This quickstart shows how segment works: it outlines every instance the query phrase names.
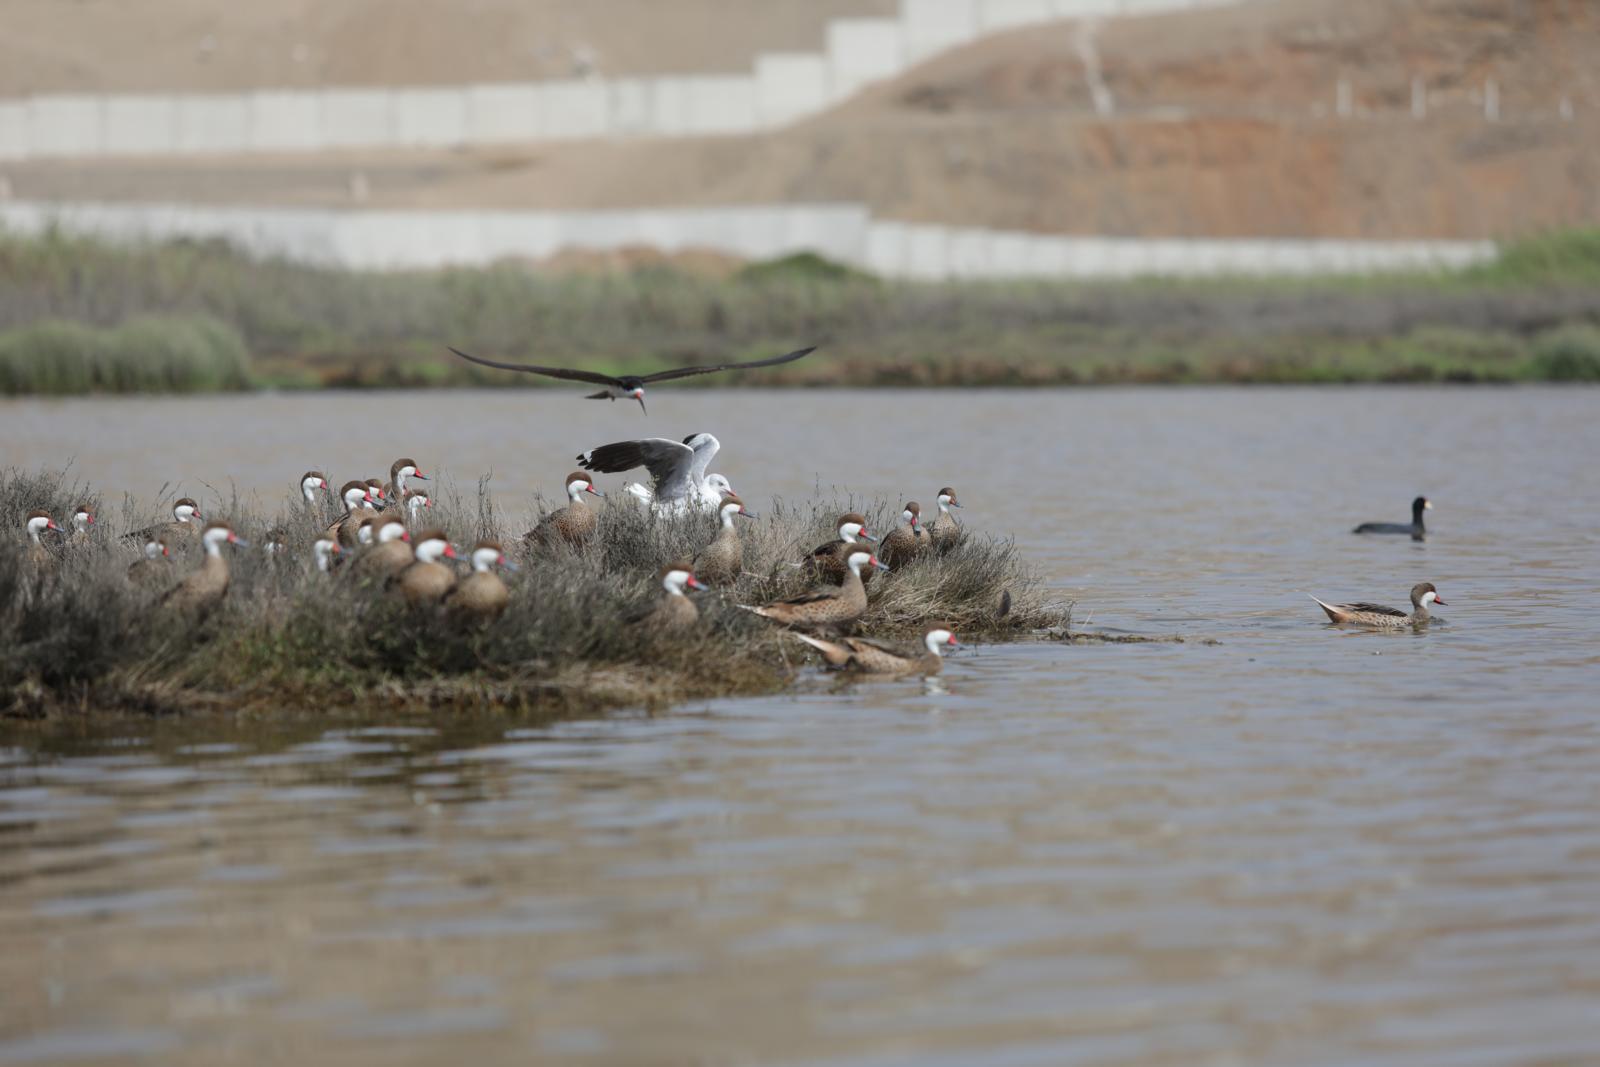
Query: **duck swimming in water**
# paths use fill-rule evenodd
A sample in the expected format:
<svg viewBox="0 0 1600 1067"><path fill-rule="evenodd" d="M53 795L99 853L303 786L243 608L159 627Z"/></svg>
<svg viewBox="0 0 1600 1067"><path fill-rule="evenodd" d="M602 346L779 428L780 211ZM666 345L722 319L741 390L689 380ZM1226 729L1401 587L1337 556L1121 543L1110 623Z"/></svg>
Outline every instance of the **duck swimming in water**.
<svg viewBox="0 0 1600 1067"><path fill-rule="evenodd" d="M1336 605L1328 604L1315 597L1311 597L1325 612L1333 624L1348 624L1380 629L1394 629L1427 624L1430 620L1429 606L1435 603L1444 604L1432 583L1424 582L1413 586L1410 595L1414 610L1409 614L1392 607L1364 602Z"/></svg>
<svg viewBox="0 0 1600 1067"><path fill-rule="evenodd" d="M1431 502L1425 496L1417 496L1412 503L1412 520L1409 524L1372 522L1360 524L1351 531L1356 534L1400 534L1409 535L1415 541L1424 541L1426 533L1423 518L1423 511L1433 508Z"/></svg>

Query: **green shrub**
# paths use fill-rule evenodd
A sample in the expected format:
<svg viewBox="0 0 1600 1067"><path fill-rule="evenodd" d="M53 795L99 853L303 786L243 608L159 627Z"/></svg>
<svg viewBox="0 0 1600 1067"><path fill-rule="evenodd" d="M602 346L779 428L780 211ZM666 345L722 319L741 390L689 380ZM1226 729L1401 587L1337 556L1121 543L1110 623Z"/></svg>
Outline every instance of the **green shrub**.
<svg viewBox="0 0 1600 1067"><path fill-rule="evenodd" d="M0 333L0 393L57 395L96 392L195 392L245 388L249 383L248 358L242 339L229 325L207 316L144 316L110 329L98 329L79 323L47 319Z"/></svg>
<svg viewBox="0 0 1600 1067"><path fill-rule="evenodd" d="M1533 346L1533 361L1538 377L1549 381L1600 381L1600 327L1584 324L1575 324L1549 331L1536 339Z"/></svg>

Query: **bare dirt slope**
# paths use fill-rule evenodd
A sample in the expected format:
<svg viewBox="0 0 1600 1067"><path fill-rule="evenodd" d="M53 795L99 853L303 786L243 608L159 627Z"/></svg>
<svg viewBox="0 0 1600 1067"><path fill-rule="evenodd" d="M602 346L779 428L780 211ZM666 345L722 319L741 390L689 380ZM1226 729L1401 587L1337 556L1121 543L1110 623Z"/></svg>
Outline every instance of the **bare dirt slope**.
<svg viewBox="0 0 1600 1067"><path fill-rule="evenodd" d="M0 43L0 97L43 92L195 90L219 91L279 87L453 84L571 77L587 61L601 74L747 73L757 52L765 50L821 50L829 19L890 14L899 8L896 0L353 0L6 0Z"/></svg>
<svg viewBox="0 0 1600 1067"><path fill-rule="evenodd" d="M771 135L700 140L539 145L518 151L17 168L11 176L17 196L118 197L348 205L351 173L364 174L373 207L582 208L815 200L863 201L888 218L1054 232L1143 236L1500 237L1558 225L1600 222L1600 4L1590 0L1284 0L1274 3L1112 22L1098 28L1070 22L1026 29L949 53L810 122ZM1486 120L1484 96L1491 79L1500 104L1498 121ZM1413 118L1413 78L1425 87L1424 118ZM1342 79L1348 115L1338 115Z"/></svg>

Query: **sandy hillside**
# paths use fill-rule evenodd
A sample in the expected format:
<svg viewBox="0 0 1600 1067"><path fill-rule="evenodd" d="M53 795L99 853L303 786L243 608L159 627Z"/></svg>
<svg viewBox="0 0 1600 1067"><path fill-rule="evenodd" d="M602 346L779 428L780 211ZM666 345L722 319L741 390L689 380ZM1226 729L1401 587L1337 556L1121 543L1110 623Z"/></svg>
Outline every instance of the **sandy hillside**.
<svg viewBox="0 0 1600 1067"><path fill-rule="evenodd" d="M0 44L0 96L80 91L229 90L283 86L452 84L570 77L585 64L601 74L748 73L755 54L765 50L820 51L829 19L893 14L897 0L352 0L6 0Z"/></svg>
<svg viewBox="0 0 1600 1067"><path fill-rule="evenodd" d="M751 137L530 146L519 150L204 162L18 167L10 174L16 195L349 205L352 172L364 174L373 207L591 208L788 201L861 201L892 218L1052 232L1146 236L1500 237L1558 225L1600 222L1600 3L1570 0L1286 0L1274 4L1110 22L1093 35L1071 21L1023 30L946 54L830 112L786 131ZM1482 93L1489 78L1499 86L1501 121L1485 121ZM1412 78L1427 85L1427 118L1412 118ZM1091 88L1096 67L1115 110L1098 114ZM1341 77L1350 83L1348 119L1333 114Z"/></svg>

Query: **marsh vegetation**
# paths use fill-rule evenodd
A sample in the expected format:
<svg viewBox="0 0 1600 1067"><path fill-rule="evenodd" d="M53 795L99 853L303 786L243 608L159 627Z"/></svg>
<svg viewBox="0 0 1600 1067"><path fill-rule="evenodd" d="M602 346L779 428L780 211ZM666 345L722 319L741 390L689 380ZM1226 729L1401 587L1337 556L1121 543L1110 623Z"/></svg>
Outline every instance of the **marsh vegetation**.
<svg viewBox="0 0 1600 1067"><path fill-rule="evenodd" d="M162 586L135 588L125 574L140 549L120 536L162 517L157 501L108 501L62 474L6 471L0 482L0 714L19 716L195 711L339 714L389 708L497 706L556 714L624 705L655 706L692 698L772 691L785 686L808 657L798 641L736 605L802 592L811 582L795 564L812 545L828 539L840 510L862 510L886 529L899 505L848 500L798 505L777 501L742 528L746 574L728 590L698 594L699 625L669 632L640 627L628 620L660 590L654 575L663 563L693 555L715 532L715 517L661 518L621 498L601 507L598 534L580 550L559 546L523 557L523 569L507 576L512 598L503 616L489 625L468 626L433 607L414 611L380 585L316 571L309 545L332 515L295 500L269 515L234 499L200 500L208 518L224 517L253 545L229 554L232 584L219 609L201 618L160 609ZM1010 542L974 535L943 556L927 556L875 581L861 632L914 640L930 619L948 622L965 640L1015 636L1061 623L1067 609L1051 600ZM461 545L489 537L514 546L547 505L535 500L526 514L502 515L481 483L475 491L438 493L429 523L440 522ZM87 543L54 545L59 563L41 571L25 553L24 517L35 508L63 517L84 501L101 511ZM272 527L283 527L293 550L276 558L261 551ZM199 561L192 555L174 559L172 580Z"/></svg>
<svg viewBox="0 0 1600 1067"><path fill-rule="evenodd" d="M642 372L700 360L759 358L815 342L823 349L797 364L739 376L737 385L924 386L1128 383L1600 380L1600 231L1577 231L1510 244L1496 262L1458 272L1319 279L1245 278L1188 281L929 283L889 282L804 255L715 277L658 265L604 274L547 273L516 262L484 268L385 273L332 270L248 257L217 241L120 246L55 232L34 238L0 234L0 394L169 391L250 387L497 385L537 388L551 383L476 367L449 356L445 344L505 358L603 369ZM699 387L736 384L708 378Z"/></svg>

